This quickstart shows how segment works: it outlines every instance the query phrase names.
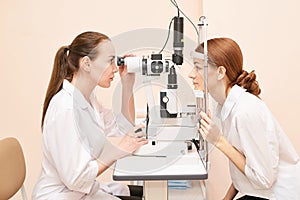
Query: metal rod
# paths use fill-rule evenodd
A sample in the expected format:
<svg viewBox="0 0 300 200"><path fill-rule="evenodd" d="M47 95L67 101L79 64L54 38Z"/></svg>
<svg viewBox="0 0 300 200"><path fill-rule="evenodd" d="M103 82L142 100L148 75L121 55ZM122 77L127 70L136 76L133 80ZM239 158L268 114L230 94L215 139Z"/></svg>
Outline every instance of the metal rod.
<svg viewBox="0 0 300 200"><path fill-rule="evenodd" d="M201 16L199 20L199 28L198 45L200 45L202 41L202 35L203 33L203 37L204 53L203 51L204 57L204 71L203 75L204 83L204 111L207 115L208 113L208 101L209 103L208 96L207 80L208 66L208 59L207 40L207 27L206 18L205 16ZM208 169L208 145L207 141L202 141L205 143L201 145L203 145L205 154L204 156L204 160L206 165L206 169ZM203 140L202 136L199 140L200 142L201 138Z"/></svg>

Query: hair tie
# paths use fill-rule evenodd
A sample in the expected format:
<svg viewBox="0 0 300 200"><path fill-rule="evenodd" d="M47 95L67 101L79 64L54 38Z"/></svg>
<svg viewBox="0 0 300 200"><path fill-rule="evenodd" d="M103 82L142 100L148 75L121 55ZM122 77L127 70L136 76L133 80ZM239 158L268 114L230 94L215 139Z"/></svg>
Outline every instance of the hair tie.
<svg viewBox="0 0 300 200"><path fill-rule="evenodd" d="M65 46L64 51L64 53L68 56L70 52L70 46L68 45L69 46Z"/></svg>

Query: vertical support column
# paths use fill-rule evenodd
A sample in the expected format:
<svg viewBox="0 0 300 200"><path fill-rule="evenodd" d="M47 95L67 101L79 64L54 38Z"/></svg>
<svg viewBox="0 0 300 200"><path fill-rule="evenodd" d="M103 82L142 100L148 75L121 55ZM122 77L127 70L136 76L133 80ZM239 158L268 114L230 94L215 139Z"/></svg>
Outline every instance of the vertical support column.
<svg viewBox="0 0 300 200"><path fill-rule="evenodd" d="M145 181L144 186L144 194L145 200L167 200L168 198L168 182L166 181Z"/></svg>

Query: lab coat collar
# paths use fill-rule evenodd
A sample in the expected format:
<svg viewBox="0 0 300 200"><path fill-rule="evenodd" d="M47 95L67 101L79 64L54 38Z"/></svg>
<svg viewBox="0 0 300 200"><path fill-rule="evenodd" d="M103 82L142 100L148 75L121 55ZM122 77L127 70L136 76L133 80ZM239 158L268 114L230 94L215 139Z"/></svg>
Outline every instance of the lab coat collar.
<svg viewBox="0 0 300 200"><path fill-rule="evenodd" d="M240 96L247 90L237 85L234 85L231 89L223 105L224 106L219 105L218 108L221 120L224 121L229 115L234 106L240 97Z"/></svg>
<svg viewBox="0 0 300 200"><path fill-rule="evenodd" d="M78 88L77 88L67 80L65 79L63 83L63 89L67 92L73 97L74 103L78 104L82 109L88 108L89 104L84 97Z"/></svg>

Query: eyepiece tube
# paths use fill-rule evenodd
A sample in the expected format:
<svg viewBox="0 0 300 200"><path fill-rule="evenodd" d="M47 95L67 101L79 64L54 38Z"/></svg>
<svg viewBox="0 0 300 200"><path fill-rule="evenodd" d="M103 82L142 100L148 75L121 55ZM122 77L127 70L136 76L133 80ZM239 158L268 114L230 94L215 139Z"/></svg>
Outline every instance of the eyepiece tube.
<svg viewBox="0 0 300 200"><path fill-rule="evenodd" d="M138 57L117 57L117 58L116 62L117 66L127 65L127 72L130 73L138 73L142 71L142 59L141 59Z"/></svg>

